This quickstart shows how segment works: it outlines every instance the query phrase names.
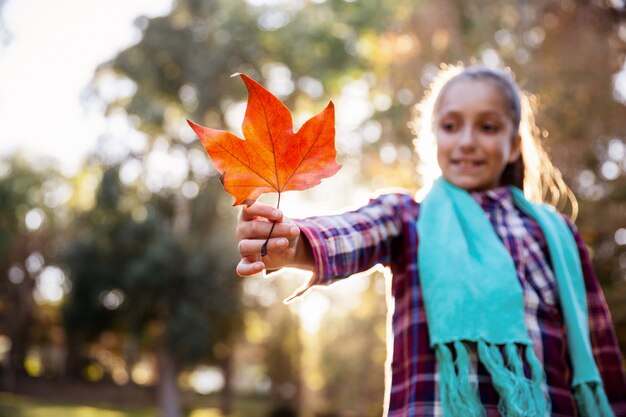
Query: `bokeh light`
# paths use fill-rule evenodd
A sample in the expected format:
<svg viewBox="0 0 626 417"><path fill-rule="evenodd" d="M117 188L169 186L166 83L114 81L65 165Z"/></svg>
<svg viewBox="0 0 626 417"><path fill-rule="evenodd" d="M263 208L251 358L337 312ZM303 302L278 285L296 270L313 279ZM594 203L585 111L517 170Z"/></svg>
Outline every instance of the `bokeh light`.
<svg viewBox="0 0 626 417"><path fill-rule="evenodd" d="M45 218L45 213L40 208L35 208L28 211L25 217L25 224L27 228L31 231L35 231L40 228L43 223Z"/></svg>
<svg viewBox="0 0 626 417"><path fill-rule="evenodd" d="M223 388L225 382L222 373L218 368L205 366L200 366L195 368L190 377L190 381L191 385L195 391L201 394L207 394L219 391Z"/></svg>
<svg viewBox="0 0 626 417"><path fill-rule="evenodd" d="M46 266L41 271L37 277L34 295L36 302L41 304L46 303L57 304L61 302L64 296L70 289L70 285L64 272L59 267L53 266Z"/></svg>
<svg viewBox="0 0 626 417"><path fill-rule="evenodd" d="M149 385L154 382L155 374L153 368L147 361L142 361L135 364L132 368L131 377L134 382L139 385Z"/></svg>

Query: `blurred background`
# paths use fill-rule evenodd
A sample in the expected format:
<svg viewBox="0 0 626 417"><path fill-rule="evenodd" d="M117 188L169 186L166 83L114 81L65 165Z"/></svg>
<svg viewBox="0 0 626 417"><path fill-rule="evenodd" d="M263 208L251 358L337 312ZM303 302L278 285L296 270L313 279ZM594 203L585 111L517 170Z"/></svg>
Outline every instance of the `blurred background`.
<svg viewBox="0 0 626 417"><path fill-rule="evenodd" d="M420 184L409 126L413 109L441 62L471 61L512 67L522 88L538 96L537 121L550 155L578 197L580 208L577 223L585 238L611 310L623 351L626 347L626 5L624 0L459 1L455 0L65 0L0 0L0 416L144 417L380 416L383 398L386 324L385 287L390 277L383 269L346 280L285 306L282 301L308 277L291 269L271 278L237 279L234 225L239 210L221 186L203 148L184 119L239 133L247 96L242 81L229 75L240 71L262 83L291 108L297 126L334 100L337 113L337 148L342 171L310 191L284 194L281 206L289 217L329 213L366 202L371 193L386 187L403 187L415 193Z"/></svg>

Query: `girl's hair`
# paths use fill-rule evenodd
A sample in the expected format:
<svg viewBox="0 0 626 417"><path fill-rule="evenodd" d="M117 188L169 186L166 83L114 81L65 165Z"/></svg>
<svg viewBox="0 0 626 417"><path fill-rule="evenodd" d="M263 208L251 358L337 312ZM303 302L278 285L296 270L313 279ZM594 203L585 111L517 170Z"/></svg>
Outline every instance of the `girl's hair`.
<svg viewBox="0 0 626 417"><path fill-rule="evenodd" d="M436 139L434 133L434 117L440 98L447 87L453 82L466 79L491 81L499 90L505 99L514 128L521 138L521 157L516 161L507 165L499 180L502 185L514 185L523 190L526 197L535 202L547 202L562 210L570 202L572 218L577 216L578 204L571 190L565 183L560 172L551 162L540 141L541 133L535 123L533 112L535 98L526 94L519 89L510 70L496 69L480 66L465 67L460 65L442 65L440 70L431 83L422 101L415 106L416 116L410 125L416 136L414 144L420 160L418 171L422 180L422 187L418 193L418 200L426 194L430 189L434 180L442 173L437 163L436 150Z"/></svg>

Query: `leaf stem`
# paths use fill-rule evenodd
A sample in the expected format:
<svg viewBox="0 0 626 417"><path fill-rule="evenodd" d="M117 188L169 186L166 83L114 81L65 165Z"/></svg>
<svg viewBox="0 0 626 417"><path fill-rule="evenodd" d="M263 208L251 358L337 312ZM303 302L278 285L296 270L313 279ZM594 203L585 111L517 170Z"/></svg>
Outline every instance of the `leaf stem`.
<svg viewBox="0 0 626 417"><path fill-rule="evenodd" d="M268 236L261 249L261 256L263 257L267 255L267 245L276 224L276 221L274 221L271 228ZM279 209L280 206L281 192L278 192L278 199L276 208Z"/></svg>

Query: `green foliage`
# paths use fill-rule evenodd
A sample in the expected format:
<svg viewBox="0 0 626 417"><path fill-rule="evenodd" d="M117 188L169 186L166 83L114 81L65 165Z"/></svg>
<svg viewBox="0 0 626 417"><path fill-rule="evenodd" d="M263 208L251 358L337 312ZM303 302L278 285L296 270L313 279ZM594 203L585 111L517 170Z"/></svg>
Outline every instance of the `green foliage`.
<svg viewBox="0 0 626 417"><path fill-rule="evenodd" d="M39 171L29 167L25 161L15 157L13 161L0 160L1 168L7 171L5 175L0 175L0 265L5 266L11 251L23 246L19 243L28 237L29 233L25 223L25 216L30 209L41 208L43 214L48 220L43 224L49 228L54 228L54 219L53 212L44 203L44 193L43 186L44 178L49 175L52 180L56 174L50 169L48 173L43 170Z"/></svg>
<svg viewBox="0 0 626 417"><path fill-rule="evenodd" d="M62 184L64 180L56 171L44 165L36 169L30 166L18 156L10 160L0 159L0 250L0 334L8 336L11 340L12 346L6 366L7 374L12 375L23 372L24 360L28 347L35 341L48 341L50 326L55 324L54 313L49 316L43 314L35 302L33 295L37 278L44 267L52 265L57 254L57 245L62 239L63 214L67 211L62 207L58 207L53 197L54 188Z"/></svg>
<svg viewBox="0 0 626 417"><path fill-rule="evenodd" d="M70 334L92 340L107 330L134 335L145 349L152 349L163 337L160 329L164 329L166 343L182 365L214 360L213 345L230 337L237 329L239 305L236 281L232 278L234 267L233 246L224 245L229 241L225 228L232 227L232 219L220 218L213 213L213 221L200 220L182 234L173 228L178 217L188 215L185 211L194 211L195 204L179 198L172 194L155 195L146 203L137 200L132 191L120 184L118 167L110 167L105 171L96 198L95 206L79 218L75 239L67 250L66 263L72 282L72 291L64 307L65 325ZM211 195L217 190L204 188L196 200L202 210L215 201ZM146 213L145 218L133 218L132 208L143 207ZM199 214L196 209L196 217L212 216L211 209Z"/></svg>

